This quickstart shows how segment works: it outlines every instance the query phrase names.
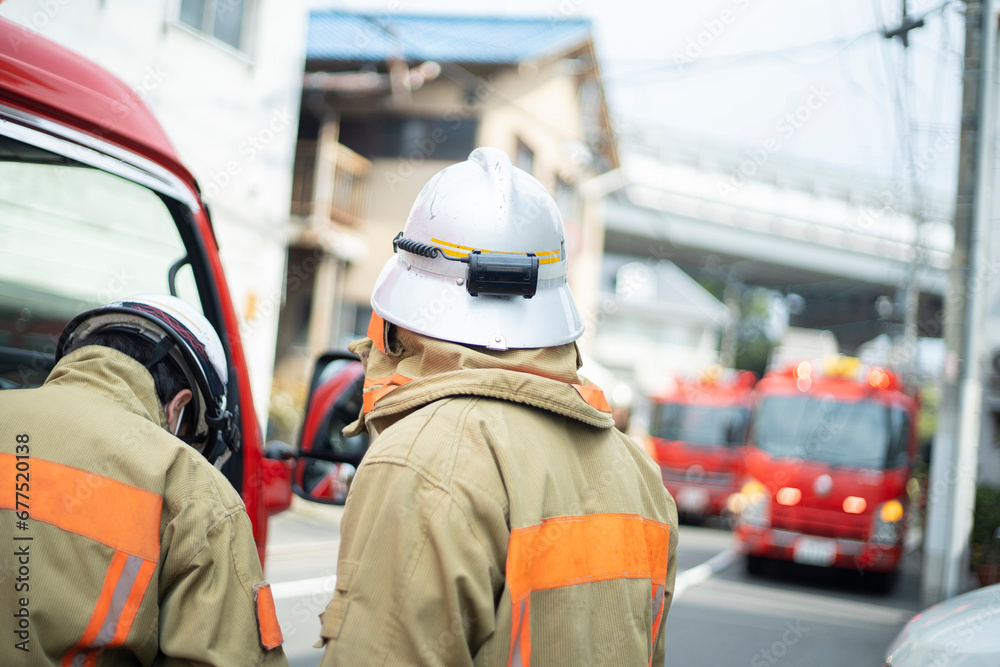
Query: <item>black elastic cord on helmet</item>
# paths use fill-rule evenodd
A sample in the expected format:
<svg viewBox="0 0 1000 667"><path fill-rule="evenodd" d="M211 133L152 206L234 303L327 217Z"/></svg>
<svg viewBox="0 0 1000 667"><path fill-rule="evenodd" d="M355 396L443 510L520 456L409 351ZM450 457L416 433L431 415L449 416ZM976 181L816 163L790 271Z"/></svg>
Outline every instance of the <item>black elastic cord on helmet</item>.
<svg viewBox="0 0 1000 667"><path fill-rule="evenodd" d="M403 233L401 230L393 240L393 245L394 253L401 249L416 255L428 258L434 258L439 256L450 261L455 261L463 263L469 263L469 257L450 257L440 248L427 244L403 237Z"/></svg>
<svg viewBox="0 0 1000 667"><path fill-rule="evenodd" d="M393 240L394 253L401 249L416 255L428 258L441 257L450 261L455 261L468 264L465 283L468 293L475 298L482 294L494 296L522 296L529 300L537 291L539 261L537 256L533 253L524 254L491 252L484 254L482 250L474 249L464 257L449 257L443 249L410 239L404 238L402 231Z"/></svg>

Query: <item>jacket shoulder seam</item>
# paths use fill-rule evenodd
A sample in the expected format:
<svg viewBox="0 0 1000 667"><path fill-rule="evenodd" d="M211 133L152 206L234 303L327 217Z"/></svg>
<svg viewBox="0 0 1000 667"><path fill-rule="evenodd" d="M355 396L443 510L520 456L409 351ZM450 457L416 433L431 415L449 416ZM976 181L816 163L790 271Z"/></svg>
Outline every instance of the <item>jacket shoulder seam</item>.
<svg viewBox="0 0 1000 667"><path fill-rule="evenodd" d="M242 508L232 508L227 510L223 516L209 527L205 533L206 539L203 545L193 553L183 564L179 571L186 570L193 560L205 550L209 547L211 537L222 524L228 521L231 521L233 516L244 510Z"/></svg>

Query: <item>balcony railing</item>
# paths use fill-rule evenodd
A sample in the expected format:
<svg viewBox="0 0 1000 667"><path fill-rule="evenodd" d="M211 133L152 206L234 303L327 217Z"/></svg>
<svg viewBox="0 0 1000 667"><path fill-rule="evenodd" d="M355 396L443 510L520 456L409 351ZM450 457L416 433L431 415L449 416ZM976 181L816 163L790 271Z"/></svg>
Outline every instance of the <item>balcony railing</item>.
<svg viewBox="0 0 1000 667"><path fill-rule="evenodd" d="M315 176L317 141L298 141L294 160L292 189L290 213L295 216L311 216L313 205L313 187Z"/></svg>
<svg viewBox="0 0 1000 667"><path fill-rule="evenodd" d="M330 221L349 226L356 226L362 221L367 213L371 167L370 161L341 144L336 144L332 184L329 189L316 187L315 178L317 170L318 146L316 141L300 140L297 145L293 174L291 214L297 216L310 217L325 194L329 195L330 207L326 218Z"/></svg>

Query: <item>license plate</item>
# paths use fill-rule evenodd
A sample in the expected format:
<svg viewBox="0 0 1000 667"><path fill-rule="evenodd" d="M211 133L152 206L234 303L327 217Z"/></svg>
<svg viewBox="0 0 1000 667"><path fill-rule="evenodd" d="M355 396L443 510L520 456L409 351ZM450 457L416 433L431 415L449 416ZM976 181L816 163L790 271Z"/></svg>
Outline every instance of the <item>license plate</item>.
<svg viewBox="0 0 1000 667"><path fill-rule="evenodd" d="M835 541L825 539L800 537L796 542L793 552L793 558L794 562L803 564L826 567L833 565L837 554Z"/></svg>
<svg viewBox="0 0 1000 667"><path fill-rule="evenodd" d="M688 487L679 490L676 498L676 502L679 510L687 512L698 513L702 513L707 510L709 502L709 495L707 490L699 488L694 488Z"/></svg>

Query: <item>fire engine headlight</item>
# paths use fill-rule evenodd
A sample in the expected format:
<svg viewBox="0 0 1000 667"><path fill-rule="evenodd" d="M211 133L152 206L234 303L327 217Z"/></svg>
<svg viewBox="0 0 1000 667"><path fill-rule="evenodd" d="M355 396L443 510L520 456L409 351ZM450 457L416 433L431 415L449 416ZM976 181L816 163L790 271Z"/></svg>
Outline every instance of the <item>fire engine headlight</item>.
<svg viewBox="0 0 1000 667"><path fill-rule="evenodd" d="M901 539L903 522L905 512L902 504L899 500L893 499L879 505L874 513L872 531L870 542L877 545L891 547L897 545Z"/></svg>
<svg viewBox="0 0 1000 667"><path fill-rule="evenodd" d="M753 480L744 485L740 493L743 507L738 519L745 524L764 527L770 526L770 501L765 488L760 482Z"/></svg>

